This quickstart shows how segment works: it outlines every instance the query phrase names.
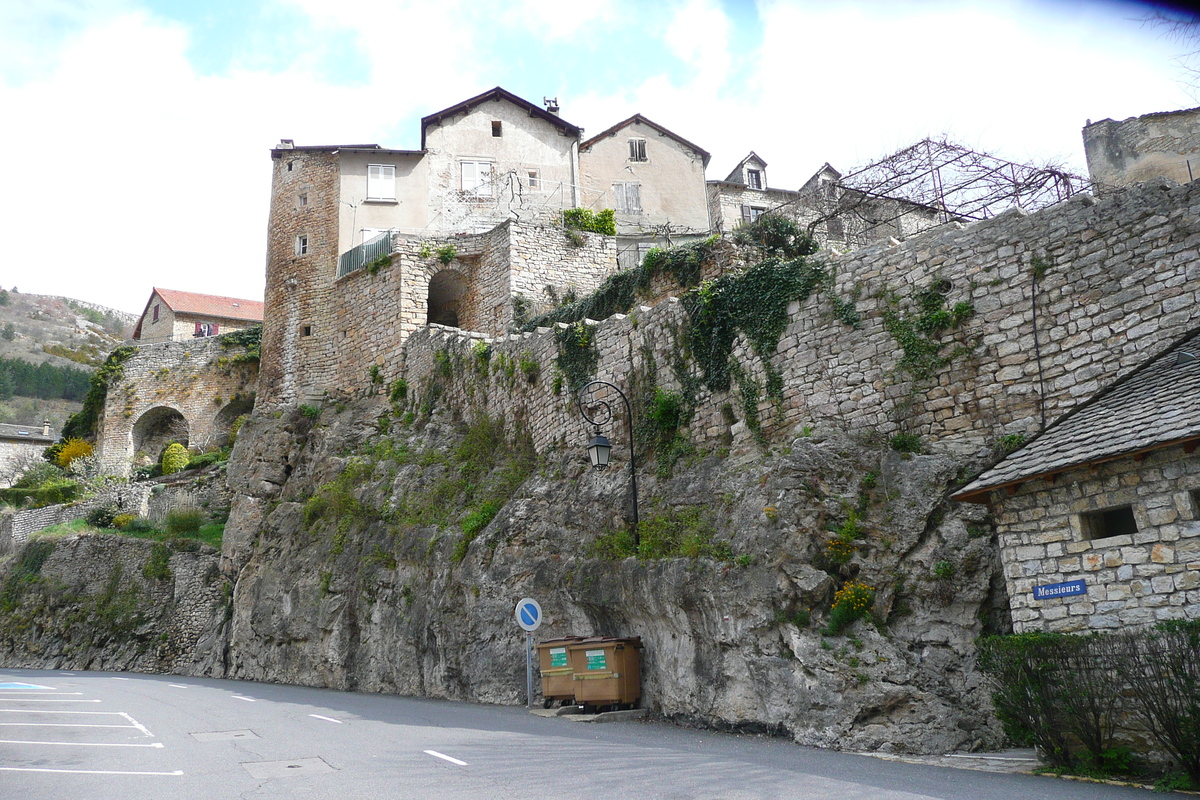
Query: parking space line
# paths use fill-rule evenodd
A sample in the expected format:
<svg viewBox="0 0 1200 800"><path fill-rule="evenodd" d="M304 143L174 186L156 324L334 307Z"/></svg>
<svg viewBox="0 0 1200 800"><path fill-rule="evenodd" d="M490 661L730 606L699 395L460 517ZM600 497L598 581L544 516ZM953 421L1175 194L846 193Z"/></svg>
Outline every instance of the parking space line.
<svg viewBox="0 0 1200 800"><path fill-rule="evenodd" d="M116 680L127 681L131 679L124 677L114 677L111 679Z"/></svg>
<svg viewBox="0 0 1200 800"><path fill-rule="evenodd" d="M426 750L422 752L460 766L467 766L468 763L460 760L432 750Z"/></svg>
<svg viewBox="0 0 1200 800"><path fill-rule="evenodd" d="M23 698L18 698L0 697L0 700L30 703L98 703L103 702L99 699L80 699L36 698L27 699Z"/></svg>
<svg viewBox="0 0 1200 800"><path fill-rule="evenodd" d="M104 724L82 723L55 723L13 722L0 722L0 726L31 727L68 727L91 728L136 728L139 726L125 725Z"/></svg>
<svg viewBox="0 0 1200 800"><path fill-rule="evenodd" d="M105 743L46 741L8 740L0 740L0 743L7 744L54 745L71 746L82 746L121 747L153 748L160 749L164 748L164 744L160 742L152 743Z"/></svg>
<svg viewBox="0 0 1200 800"><path fill-rule="evenodd" d="M7 767L0 767L0 771L37 772L48 773L87 774L106 775L130 775L153 776L181 776L185 773L181 770L169 772L128 771L100 770L61 769L47 768Z"/></svg>
<svg viewBox="0 0 1200 800"><path fill-rule="evenodd" d="M28 709L0 709L0 713L41 714L66 715L99 715L122 716L129 717L122 712L79 711Z"/></svg>
<svg viewBox="0 0 1200 800"><path fill-rule="evenodd" d="M341 720L339 720L325 716L317 714L309 714L309 716L315 718L339 724L343 724Z"/></svg>
<svg viewBox="0 0 1200 800"><path fill-rule="evenodd" d="M169 687L173 688L186 689L191 688L185 685L173 684L168 684Z"/></svg>
<svg viewBox="0 0 1200 800"><path fill-rule="evenodd" d="M82 695L82 692L43 692L5 691L0 691L0 697L9 696L15 696L20 697L38 695L76 696ZM49 688L47 687L37 687L40 688Z"/></svg>
<svg viewBox="0 0 1200 800"><path fill-rule="evenodd" d="M255 699L239 695L232 695L233 698L249 702L255 702Z"/></svg>

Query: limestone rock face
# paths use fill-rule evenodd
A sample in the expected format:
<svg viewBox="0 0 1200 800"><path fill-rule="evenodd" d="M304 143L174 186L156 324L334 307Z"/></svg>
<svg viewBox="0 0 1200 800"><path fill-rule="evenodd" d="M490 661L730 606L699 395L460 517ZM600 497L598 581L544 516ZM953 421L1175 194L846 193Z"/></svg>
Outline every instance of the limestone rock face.
<svg viewBox="0 0 1200 800"><path fill-rule="evenodd" d="M256 427L247 449L288 453L294 468L271 502L240 512L246 530L225 542L227 562L235 548L240 554L228 649L229 677L510 704L524 701L523 635L511 617L520 596L537 597L548 618L537 639L566 635L642 636L643 702L661 715L687 723L786 734L800 743L839 748L934 752L993 745L1001 738L973 660L973 640L990 624L1002 629L1007 623L991 532L975 507L950 507L942 499L960 464L946 456L906 456L841 434L804 436L766 456L751 445L724 458L713 455L677 466L672 477L640 475L641 518L650 521L696 511L723 557L609 558L597 556L597 541L619 529L627 506L628 471L592 472L583 452L550 454L475 538L464 545L461 524L470 507L454 510L447 525L404 525L368 509L396 509L439 490L443 468L411 458L399 464L362 456L380 435L361 421L375 419L384 407L367 401L338 413L328 409L310 432L280 424ZM835 588L850 577L874 587L881 632L865 619L839 635L822 636ZM462 438L447 420L390 432L411 453L451 453ZM344 516L314 521L308 517L314 501L352 463L365 477L345 487ZM827 542L852 508L861 509L856 555L841 567L822 559Z"/></svg>
<svg viewBox="0 0 1200 800"><path fill-rule="evenodd" d="M518 598L537 597L547 616L537 640L568 635L641 636L644 706L679 723L785 735L800 743L834 748L932 752L996 746L1002 738L974 660L974 637L1009 624L991 529L982 509L943 500L961 464L947 455L902 456L870 437L815 431L763 453L753 442L678 462L669 476L649 469L638 476L643 535L664 557L632 558L624 516L630 512L627 467L594 472L582 451L551 451L517 471L506 447L470 447L472 421L435 417L381 432L382 399L367 399L312 417L262 414L243 426L228 473L235 498L221 553L171 553L169 582L143 578L151 543L100 536L61 540L43 566L37 592L21 594L18 608L26 626L5 627L0 654L5 665L163 671L506 704L524 703L524 636L512 618ZM135 618L99 638L58 622L68 606L103 619L115 602L106 588L114 573L142 592L130 600ZM875 588L874 619L859 620L838 634L824 634L835 590L852 578ZM829 558L826 547L837 529L854 534L854 555L843 565ZM486 525L470 522L487 500L497 512ZM515 473L503 496L493 489Z"/></svg>

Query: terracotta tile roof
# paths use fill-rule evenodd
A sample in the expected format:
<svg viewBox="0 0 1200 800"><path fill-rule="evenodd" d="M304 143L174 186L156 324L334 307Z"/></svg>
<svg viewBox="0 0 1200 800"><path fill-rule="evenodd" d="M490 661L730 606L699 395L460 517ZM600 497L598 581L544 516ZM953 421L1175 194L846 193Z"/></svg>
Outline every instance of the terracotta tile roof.
<svg viewBox="0 0 1200 800"><path fill-rule="evenodd" d="M1200 441L1200 329L1187 335L1163 353L1124 378L1104 389L1080 406L1062 417L1023 447L981 474L953 497L962 500L983 500L988 492L1038 477L1046 477L1069 468L1131 455L1177 444Z"/></svg>
<svg viewBox="0 0 1200 800"><path fill-rule="evenodd" d="M155 287L154 290L173 312L209 316L219 318L261 322L263 318L264 306L263 302L250 300L164 289Z"/></svg>

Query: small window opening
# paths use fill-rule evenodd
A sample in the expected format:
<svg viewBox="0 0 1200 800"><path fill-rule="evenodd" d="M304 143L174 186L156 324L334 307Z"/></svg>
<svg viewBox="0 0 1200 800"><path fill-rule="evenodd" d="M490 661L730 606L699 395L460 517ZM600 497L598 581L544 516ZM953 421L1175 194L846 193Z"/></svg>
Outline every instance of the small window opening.
<svg viewBox="0 0 1200 800"><path fill-rule="evenodd" d="M531 190L537 190L541 188L540 179L540 174L538 170L527 170L528 181L528 185Z"/></svg>
<svg viewBox="0 0 1200 800"><path fill-rule="evenodd" d="M298 204L302 207L307 206L308 202L308 197L307 193L302 193L298 195Z"/></svg>
<svg viewBox="0 0 1200 800"><path fill-rule="evenodd" d="M308 337L312 335L312 326L308 325L302 326L302 336Z"/></svg>
<svg viewBox="0 0 1200 800"><path fill-rule="evenodd" d="M646 150L646 139L629 139L629 148L630 152L629 156L630 160L643 162L648 160Z"/></svg>
<svg viewBox="0 0 1200 800"><path fill-rule="evenodd" d="M293 161L288 161L287 164L287 170L288 172L292 172L294 167L295 162Z"/></svg>
<svg viewBox="0 0 1200 800"><path fill-rule="evenodd" d="M153 309L153 321L156 322L159 320L160 306L159 304L156 304Z"/></svg>
<svg viewBox="0 0 1200 800"><path fill-rule="evenodd" d="M1131 504L1098 511L1081 514L1081 527L1085 540L1094 540L1137 533L1138 529Z"/></svg>
<svg viewBox="0 0 1200 800"><path fill-rule="evenodd" d="M1192 507L1192 515L1193 519L1200 519L1200 489L1195 489L1190 492Z"/></svg>
<svg viewBox="0 0 1200 800"><path fill-rule="evenodd" d="M309 250L309 244L307 235L301 235L297 237L296 244L296 254L299 256L304 256L308 254Z"/></svg>
<svg viewBox="0 0 1200 800"><path fill-rule="evenodd" d="M502 121L494 120L491 123L491 129L493 137L502 137Z"/></svg>

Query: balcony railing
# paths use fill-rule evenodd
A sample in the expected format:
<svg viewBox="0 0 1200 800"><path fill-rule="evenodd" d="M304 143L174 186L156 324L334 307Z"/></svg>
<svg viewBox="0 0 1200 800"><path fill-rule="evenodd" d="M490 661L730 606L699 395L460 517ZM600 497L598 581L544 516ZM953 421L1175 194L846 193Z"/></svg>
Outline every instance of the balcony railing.
<svg viewBox="0 0 1200 800"><path fill-rule="evenodd" d="M381 257L391 253L391 234L389 230L370 239L342 254L339 258L338 268L336 278L340 278L364 267Z"/></svg>

